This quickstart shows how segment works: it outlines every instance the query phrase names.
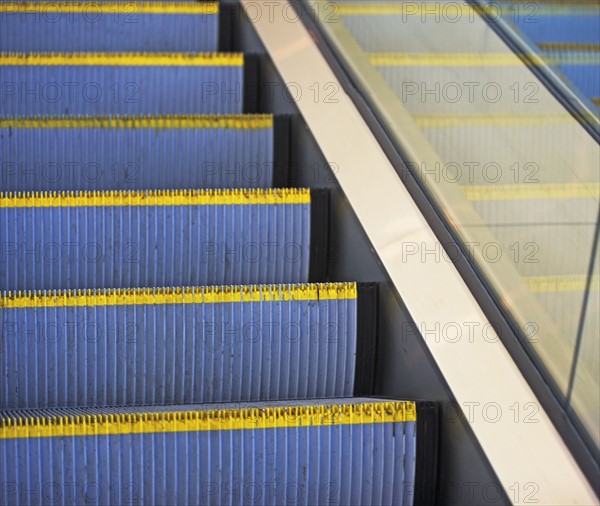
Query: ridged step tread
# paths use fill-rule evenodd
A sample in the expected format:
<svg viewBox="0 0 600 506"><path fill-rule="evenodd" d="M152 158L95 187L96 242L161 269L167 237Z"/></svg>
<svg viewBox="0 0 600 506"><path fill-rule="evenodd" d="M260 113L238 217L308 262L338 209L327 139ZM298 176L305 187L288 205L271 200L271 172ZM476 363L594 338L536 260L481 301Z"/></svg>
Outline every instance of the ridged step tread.
<svg viewBox="0 0 600 506"><path fill-rule="evenodd" d="M48 51L62 52L79 51L120 51L213 52L219 50L219 6L218 2L70 2L37 1L33 2L0 2L0 52L25 52Z"/></svg>
<svg viewBox="0 0 600 506"><path fill-rule="evenodd" d="M421 488L432 487L425 472L434 464L435 412L430 408L422 411L415 402L357 398L353 399L332 399L326 402L305 401L233 405L212 405L117 409L77 409L0 413L0 480L16 486L5 491L7 505L32 502L31 496L22 496L21 489L34 489L35 484L49 482L59 487L67 483L94 484L98 494L97 504L124 503L129 492L142 504L232 504L325 504L419 504Z"/></svg>
<svg viewBox="0 0 600 506"><path fill-rule="evenodd" d="M4 377L0 390L0 409L63 407L190 404L201 403L340 397L372 393L364 378L372 378L376 335L374 331L375 298L372 287L353 283L332 284L161 288L152 289L63 292L6 293L0 297L0 363Z"/></svg>
<svg viewBox="0 0 600 506"><path fill-rule="evenodd" d="M257 189L253 190L199 190L45 193L0 194L0 286L10 291L25 290L117 288L308 282L315 265L323 265L326 240L326 192L304 189Z"/></svg>
<svg viewBox="0 0 600 506"><path fill-rule="evenodd" d="M241 114L243 110L244 56L240 53L91 53L0 53L0 87L2 103L0 117L40 115L90 115L137 114L160 115L185 114Z"/></svg>
<svg viewBox="0 0 600 506"><path fill-rule="evenodd" d="M102 116L16 117L0 119L0 191L151 190L185 188L268 188L274 186L274 182L286 180L287 154L274 146L285 146L284 140L289 134L285 117L268 115L177 115L173 116Z"/></svg>

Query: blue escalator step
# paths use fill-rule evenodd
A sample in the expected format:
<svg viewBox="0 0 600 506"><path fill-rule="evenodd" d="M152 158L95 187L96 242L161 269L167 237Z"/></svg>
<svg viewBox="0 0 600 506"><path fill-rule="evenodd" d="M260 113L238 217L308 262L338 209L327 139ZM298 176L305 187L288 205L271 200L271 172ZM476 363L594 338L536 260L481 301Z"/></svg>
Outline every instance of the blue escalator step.
<svg viewBox="0 0 600 506"><path fill-rule="evenodd" d="M1 103L0 116L63 115L80 115L144 114L153 115L190 114L240 114L243 107L243 55L236 53L0 53L0 81Z"/></svg>
<svg viewBox="0 0 600 506"><path fill-rule="evenodd" d="M421 423L421 411L415 402L358 398L321 401L293 401L231 405L225 404L160 407L64 409L21 411L0 414L0 480L15 487L4 487L4 505L43 503L41 483L53 483L52 490L72 484L81 484L74 494L83 494L83 484L94 484L98 504L125 504L132 496L139 504L188 504L231 505L252 504L413 505L421 487L432 485L419 482L424 475L417 470L419 462L433 461L434 446L429 448L420 440L432 437ZM22 490L38 494L37 502Z"/></svg>
<svg viewBox="0 0 600 506"><path fill-rule="evenodd" d="M302 283L308 281L311 251L311 192L305 189L199 190L46 193L0 193L0 286L5 290L76 289L271 283Z"/></svg>
<svg viewBox="0 0 600 506"><path fill-rule="evenodd" d="M4 364L4 380L0 389L0 409L63 407L190 404L212 402L238 402L314 398L347 397L354 395L360 375L370 374L374 357L365 356L365 343L359 343L359 308L363 312L374 305L364 298L370 295L353 283L229 286L57 292L7 293L0 297L0 364ZM362 328L362 339L373 339L373 334Z"/></svg>
<svg viewBox="0 0 600 506"><path fill-rule="evenodd" d="M186 115L181 116L83 117L33 117L0 119L0 191L65 191L88 190L146 190L180 188L272 188L274 181L274 118L270 115L236 115L230 116Z"/></svg>
<svg viewBox="0 0 600 506"><path fill-rule="evenodd" d="M138 51L159 52L213 52L218 50L219 32L219 2L124 2L53 2L44 0L37 2L0 2L0 52L36 52L40 51L63 52L85 51L110 52L134 52Z"/></svg>

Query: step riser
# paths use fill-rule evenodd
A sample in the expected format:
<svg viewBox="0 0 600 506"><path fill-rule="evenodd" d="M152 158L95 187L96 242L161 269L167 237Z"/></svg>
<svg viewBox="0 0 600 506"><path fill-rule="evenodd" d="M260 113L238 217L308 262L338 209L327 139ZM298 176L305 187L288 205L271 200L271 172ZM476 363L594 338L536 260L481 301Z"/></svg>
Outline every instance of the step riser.
<svg viewBox="0 0 600 506"><path fill-rule="evenodd" d="M231 284L286 283L308 282L310 247L310 204L249 204L245 205L211 205L64 207L10 208L0 209L1 248L0 253L0 287L10 291L27 290L108 288Z"/></svg>
<svg viewBox="0 0 600 506"><path fill-rule="evenodd" d="M41 494L63 492L68 484L80 484L75 493L84 495L83 500L78 497L72 503L85 504L85 492L94 493L97 504L297 504L403 504L412 505L415 491L417 448L417 414L415 404L408 402L367 403L366 399L357 400L355 406L339 405L353 401L332 399L329 406L307 403L248 404L247 409L221 410L221 405L213 405L219 411L162 414L134 409L132 415L97 416L98 410L71 410L75 418L50 425L46 414L36 422L27 419L19 428L3 426L0 430L0 480L9 486L3 488L3 504L42 504L51 502ZM57 410L51 415L62 417L66 411ZM26 495L25 490L37 491L38 496ZM33 410L27 418L40 415ZM183 411L196 407L183 405Z"/></svg>
<svg viewBox="0 0 600 506"><path fill-rule="evenodd" d="M84 406L159 405L353 396L357 342L357 309L356 288L339 286L339 299L319 300L320 296L331 296L329 291L321 294L281 287L264 288L259 302L167 303L154 302L131 304L132 297L122 296L123 304L78 306L47 307L48 301L41 302L45 307L0 308L0 364L4 364L5 380L0 388L0 409ZM306 296L309 300L269 300L267 299Z"/></svg>
<svg viewBox="0 0 600 506"><path fill-rule="evenodd" d="M0 87L1 116L56 115L74 115L149 114L158 115L181 114L240 114L243 108L243 69L241 65L216 66L198 65L174 66L132 65L128 66L96 65L2 65Z"/></svg>
<svg viewBox="0 0 600 506"><path fill-rule="evenodd" d="M273 127L247 128L57 128L18 128L12 127L0 128L0 191L36 191L105 190L127 189L132 190L185 188L267 188L273 185Z"/></svg>
<svg viewBox="0 0 600 506"><path fill-rule="evenodd" d="M133 503L148 505L181 504L205 504L219 506L223 504L299 504L367 505L412 504L413 483L405 478L414 474L411 464L414 453L414 424L393 423L376 425L245 431L86 437L1 443L6 477L4 482L15 487L4 487L4 504L46 504L59 492L76 494L77 504L86 504L84 499L98 497L94 504L108 505Z"/></svg>

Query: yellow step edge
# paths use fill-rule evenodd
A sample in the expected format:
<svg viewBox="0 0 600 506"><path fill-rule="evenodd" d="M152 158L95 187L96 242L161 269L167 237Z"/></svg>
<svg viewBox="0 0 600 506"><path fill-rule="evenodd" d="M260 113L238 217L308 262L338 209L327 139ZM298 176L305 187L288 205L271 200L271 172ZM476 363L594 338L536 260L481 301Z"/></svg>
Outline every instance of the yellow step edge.
<svg viewBox="0 0 600 506"><path fill-rule="evenodd" d="M560 50L552 50L550 51L544 52L543 57L546 62L550 65L555 65L568 66L572 65L587 66L600 66L600 52L588 51L580 51L572 52Z"/></svg>
<svg viewBox="0 0 600 506"><path fill-rule="evenodd" d="M557 114L495 114L467 115L414 115L413 119L417 125L422 128L448 128L466 126L491 126L496 127L503 126L520 127L562 125L568 124L577 125L577 118L566 112ZM587 119L582 114L582 119L597 121L597 117L591 113Z"/></svg>
<svg viewBox="0 0 600 506"><path fill-rule="evenodd" d="M311 200L309 189L289 189L256 189L250 190L228 189L206 190L176 190L81 192L52 192L0 193L0 208L52 207L103 206L154 206L219 205L283 204L309 204Z"/></svg>
<svg viewBox="0 0 600 506"><path fill-rule="evenodd" d="M587 289L588 276L584 275L561 275L557 276L537 276L525 277L524 280L529 289L533 293L549 293L572 292L583 292ZM590 291L600 291L600 276L596 275L591 278Z"/></svg>
<svg viewBox="0 0 600 506"><path fill-rule="evenodd" d="M197 411L176 411L153 413L77 415L72 416L48 415L29 416L15 420L7 419L0 420L0 439L14 439L31 438L118 435L154 433L221 431L302 427L314 427L404 422L416 422L416 403L405 401L381 402L312 406L298 406Z"/></svg>
<svg viewBox="0 0 600 506"><path fill-rule="evenodd" d="M219 2L139 2L135 1L119 2L54 2L50 1L30 2L19 2L7 1L0 3L0 13L8 14L31 13L35 14L56 13L76 13L93 14L102 13L114 15L157 14L194 14L215 15L219 13Z"/></svg>
<svg viewBox="0 0 600 506"><path fill-rule="evenodd" d="M549 184L534 183L528 184L495 185L494 184L486 185L463 186L461 188L468 201L501 201L539 199L581 199L585 198L600 199L600 183L571 183Z"/></svg>
<svg viewBox="0 0 600 506"><path fill-rule="evenodd" d="M0 128L48 128L52 129L63 128L93 128L128 129L139 128L162 129L197 128L261 129L273 128L273 116L266 114L241 114L239 115L180 115L158 116L128 116L104 117L86 116L34 117L20 117L0 118Z"/></svg>
<svg viewBox="0 0 600 506"><path fill-rule="evenodd" d="M244 57L242 53L112 53L0 53L0 66L142 66L242 66L244 62Z"/></svg>
<svg viewBox="0 0 600 506"><path fill-rule="evenodd" d="M545 42L540 42L536 44L541 50L546 51L581 51L600 52L600 44L584 43L565 43L561 42L557 43Z"/></svg>
<svg viewBox="0 0 600 506"><path fill-rule="evenodd" d="M582 50L578 52L569 52L563 49L547 49L545 55L529 54L524 54L522 59L515 53L383 53L369 53L368 57L371 64L377 67L402 67L406 66L417 67L488 67L552 65L584 65L595 66L600 65L600 53L596 50Z"/></svg>
<svg viewBox="0 0 600 506"><path fill-rule="evenodd" d="M77 307L169 304L210 304L243 302L319 300L351 300L357 298L357 283L346 282L342 283L284 285L264 285L158 288L95 290L70 290L51 292L8 292L0 296L0 309L58 307Z"/></svg>
<svg viewBox="0 0 600 506"><path fill-rule="evenodd" d="M369 53L368 57L371 64L378 67L417 66L431 67L435 66L450 67L489 67L520 66L525 64L516 54L511 52L503 53L408 53L388 52L386 53ZM545 65L549 63L547 59L543 59L538 55L526 55L526 57L532 59L527 65ZM595 55L591 54L588 56L594 61Z"/></svg>

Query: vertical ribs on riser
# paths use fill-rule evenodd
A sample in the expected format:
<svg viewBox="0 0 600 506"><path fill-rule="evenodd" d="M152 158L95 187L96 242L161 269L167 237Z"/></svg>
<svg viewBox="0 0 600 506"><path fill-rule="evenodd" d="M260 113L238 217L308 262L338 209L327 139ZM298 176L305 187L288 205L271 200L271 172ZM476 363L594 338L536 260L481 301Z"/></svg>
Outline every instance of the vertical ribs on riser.
<svg viewBox="0 0 600 506"><path fill-rule="evenodd" d="M75 117L37 117L0 119L0 191L65 191L88 190L142 190L192 188L267 188L273 186L274 155L274 118L269 115L191 116Z"/></svg>
<svg viewBox="0 0 600 506"><path fill-rule="evenodd" d="M218 28L219 6L217 2L202 3L198 2L57 2L40 1L36 2L0 2L0 52L34 52L39 51L66 52L86 51L157 52L213 52L218 50L219 32Z"/></svg>
<svg viewBox="0 0 600 506"><path fill-rule="evenodd" d="M308 281L311 225L311 191L302 189L275 190L204 190L137 192L100 192L49 194L0 194L0 286L10 291L25 290L112 288L274 283L302 283Z"/></svg>
<svg viewBox="0 0 600 506"><path fill-rule="evenodd" d="M44 503L42 483L54 483L52 490L64 490L68 483L80 484L74 493L83 494L83 484L94 484L98 504L124 504L133 496L138 504L257 504L412 505L415 491L415 460L419 460L419 412L414 402L359 399L333 399L325 404L309 401L249 404L242 407L222 405L180 406L166 413L164 407L119 409L82 409L18 412L0 415L0 481L14 486L3 489L5 504ZM24 490L37 490L38 498L24 495Z"/></svg>
<svg viewBox="0 0 600 506"><path fill-rule="evenodd" d="M160 115L183 114L240 114L243 107L243 55L235 53L20 53L0 53L0 86L2 107L0 116L57 115L79 115L145 114Z"/></svg>
<svg viewBox="0 0 600 506"><path fill-rule="evenodd" d="M100 291L4 294L0 299L0 363L4 377L0 390L0 409L63 407L189 404L194 403L349 397L355 393L356 379L370 373L355 368L373 368L373 357L367 350L374 347L374 334L362 329L364 335L359 335L358 320L374 301L368 300L369 292L354 283L316 285L279 285Z"/></svg>

